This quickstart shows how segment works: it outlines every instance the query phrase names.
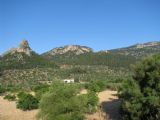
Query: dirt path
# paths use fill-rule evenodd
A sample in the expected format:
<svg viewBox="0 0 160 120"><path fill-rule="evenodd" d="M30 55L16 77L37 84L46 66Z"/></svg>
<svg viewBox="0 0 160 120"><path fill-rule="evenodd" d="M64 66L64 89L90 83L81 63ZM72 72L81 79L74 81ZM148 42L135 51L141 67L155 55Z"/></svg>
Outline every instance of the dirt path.
<svg viewBox="0 0 160 120"><path fill-rule="evenodd" d="M119 110L120 104L120 100L119 102L117 95L116 97L117 91L114 91L106 90L104 91L99 93L98 95L100 104L101 104L102 108L101 109L103 110L100 110L94 114L88 115L87 116L87 120L121 120L120 117Z"/></svg>
<svg viewBox="0 0 160 120"><path fill-rule="evenodd" d="M120 120L119 108L120 106L120 101L117 96L117 91L111 91L105 90L107 91L104 91L100 93L99 93L98 97L99 95L100 103L102 104L102 108L105 113L106 111L106 114L109 120Z"/></svg>
<svg viewBox="0 0 160 120"><path fill-rule="evenodd" d="M35 115L36 117L37 110L27 111L22 111L18 109L16 109L16 103L14 102L10 102L6 100L5 101L1 95L0 97L0 120L35 120Z"/></svg>

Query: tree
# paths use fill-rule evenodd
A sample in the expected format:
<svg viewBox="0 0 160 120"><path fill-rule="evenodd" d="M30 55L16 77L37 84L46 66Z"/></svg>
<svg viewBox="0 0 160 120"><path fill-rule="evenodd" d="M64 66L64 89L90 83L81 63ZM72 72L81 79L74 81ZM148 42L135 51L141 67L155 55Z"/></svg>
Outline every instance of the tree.
<svg viewBox="0 0 160 120"><path fill-rule="evenodd" d="M90 82L87 86L89 90L90 91L94 92L98 92L103 91L106 87L105 83L103 82L105 81L99 80L94 80L90 81Z"/></svg>
<svg viewBox="0 0 160 120"><path fill-rule="evenodd" d="M133 119L138 120L159 120L160 118L160 55L155 55L155 56L144 59L136 64L133 68L134 72L133 78L134 79L124 83L120 90L120 98L122 98L122 110L124 118L124 119L133 120Z"/></svg>
<svg viewBox="0 0 160 120"><path fill-rule="evenodd" d="M81 96L76 95L79 93L74 85L67 85L62 83L56 82L54 82L49 91L49 92L45 94L42 98L40 102L40 111L38 115L39 120L40 119L47 120L83 120L84 116L83 115L84 109L84 105L83 101L84 101L81 97Z"/></svg>
<svg viewBox="0 0 160 120"><path fill-rule="evenodd" d="M96 112L97 109L96 108L98 104L98 98L96 93L92 91L90 91L87 95L86 93L87 97L87 108L86 106L87 110L86 112L91 113Z"/></svg>
<svg viewBox="0 0 160 120"><path fill-rule="evenodd" d="M35 95L38 100L40 100L43 94L45 94L49 89L49 85L45 84L39 84L41 85L37 85L34 89Z"/></svg>

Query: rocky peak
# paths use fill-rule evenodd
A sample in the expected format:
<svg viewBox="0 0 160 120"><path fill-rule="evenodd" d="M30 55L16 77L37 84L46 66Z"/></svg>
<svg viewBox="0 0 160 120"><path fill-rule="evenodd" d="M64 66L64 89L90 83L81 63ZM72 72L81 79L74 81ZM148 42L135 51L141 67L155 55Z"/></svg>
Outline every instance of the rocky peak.
<svg viewBox="0 0 160 120"><path fill-rule="evenodd" d="M30 56L33 51L32 50L29 46L28 41L26 40L22 40L18 48L12 48L5 53L4 54L4 55L9 53L12 54L16 53L16 52L20 53L24 53L29 56Z"/></svg>
<svg viewBox="0 0 160 120"><path fill-rule="evenodd" d="M27 40L22 40L19 46L19 49L18 47L16 51L18 52L22 52L30 56L32 51L32 49L30 48Z"/></svg>
<svg viewBox="0 0 160 120"><path fill-rule="evenodd" d="M63 54L71 52L76 54L77 55L84 54L85 53L92 52L92 49L88 47L84 46L76 45L67 45L63 47L58 47L53 49L46 53L47 54L54 55Z"/></svg>
<svg viewBox="0 0 160 120"><path fill-rule="evenodd" d="M27 40L22 40L19 46L19 49L30 49L29 45Z"/></svg>

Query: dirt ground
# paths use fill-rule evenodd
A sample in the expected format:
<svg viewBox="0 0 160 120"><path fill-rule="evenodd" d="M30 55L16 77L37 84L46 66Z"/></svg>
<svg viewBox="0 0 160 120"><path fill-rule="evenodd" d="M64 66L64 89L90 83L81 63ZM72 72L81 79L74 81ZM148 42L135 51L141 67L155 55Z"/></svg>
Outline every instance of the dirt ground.
<svg viewBox="0 0 160 120"><path fill-rule="evenodd" d="M14 102L10 102L6 100L5 101L1 95L0 97L0 120L35 120L35 115L36 117L37 110L27 111L22 111L18 109L16 109L16 103Z"/></svg>
<svg viewBox="0 0 160 120"><path fill-rule="evenodd" d="M107 91L100 92L98 95L100 104L102 105L101 110L97 110L99 111L93 114L87 115L86 114L86 119L89 120L120 120L120 116L118 111L120 103L116 95L118 93L115 91L105 90ZM0 120L35 120L35 117L38 111L39 110L26 111L22 111L18 109L16 109L16 103L14 102L10 102L6 100L5 101L1 95L0 97ZM82 94L88 93L86 92L88 91L85 90L81 91L81 93Z"/></svg>
<svg viewBox="0 0 160 120"><path fill-rule="evenodd" d="M98 95L99 99L99 103L101 106L101 107L96 113L85 116L87 117L87 120L121 120L119 112L120 102L117 96L117 91L114 91L107 90L100 92Z"/></svg>

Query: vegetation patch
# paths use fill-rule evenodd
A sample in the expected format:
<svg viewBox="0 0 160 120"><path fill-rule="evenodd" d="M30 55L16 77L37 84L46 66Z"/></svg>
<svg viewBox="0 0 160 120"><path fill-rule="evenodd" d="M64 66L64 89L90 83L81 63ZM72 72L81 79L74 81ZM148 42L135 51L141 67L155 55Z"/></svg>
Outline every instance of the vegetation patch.
<svg viewBox="0 0 160 120"><path fill-rule="evenodd" d="M42 98L40 102L40 111L38 115L38 119L49 120L84 120L84 113L89 112L94 112L97 104L98 103L98 99L95 93L86 94L80 95L82 94L77 94L79 93L79 89L76 88L80 88L76 86L78 85L72 84L65 84L57 82L54 82L51 86L49 92L46 93Z"/></svg>
<svg viewBox="0 0 160 120"><path fill-rule="evenodd" d="M123 118L126 120L159 120L160 118L160 56L158 55L156 56L150 57L145 59L140 62L137 63L134 67L134 72L133 79L127 80L127 81L122 84L124 85L120 88L120 92L119 93L122 100L122 107L121 107Z"/></svg>
<svg viewBox="0 0 160 120"><path fill-rule="evenodd" d="M37 109L38 108L38 104L39 102L33 95L24 93L22 93L18 95L19 97L18 101L17 102L17 108L24 110L24 111L27 110Z"/></svg>
<svg viewBox="0 0 160 120"><path fill-rule="evenodd" d="M6 99L9 101L15 101L16 100L16 96L11 94L8 94L3 98Z"/></svg>
<svg viewBox="0 0 160 120"><path fill-rule="evenodd" d="M48 91L50 86L46 84L41 84L34 87L34 89L35 95L38 100L40 100L42 98L43 94L44 94Z"/></svg>
<svg viewBox="0 0 160 120"><path fill-rule="evenodd" d="M1 84L0 87L0 95L4 93L6 90L4 87L3 88Z"/></svg>

